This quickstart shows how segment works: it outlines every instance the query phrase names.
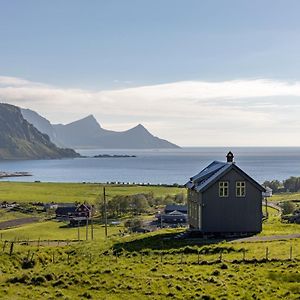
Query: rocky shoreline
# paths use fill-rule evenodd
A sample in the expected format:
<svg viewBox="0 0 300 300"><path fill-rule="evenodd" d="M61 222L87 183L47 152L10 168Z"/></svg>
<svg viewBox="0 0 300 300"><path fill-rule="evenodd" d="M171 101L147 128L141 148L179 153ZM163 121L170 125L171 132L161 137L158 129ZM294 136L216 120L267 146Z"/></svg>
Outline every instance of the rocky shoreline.
<svg viewBox="0 0 300 300"><path fill-rule="evenodd" d="M31 176L33 175L27 172L6 172L0 171L0 178L16 177Z"/></svg>

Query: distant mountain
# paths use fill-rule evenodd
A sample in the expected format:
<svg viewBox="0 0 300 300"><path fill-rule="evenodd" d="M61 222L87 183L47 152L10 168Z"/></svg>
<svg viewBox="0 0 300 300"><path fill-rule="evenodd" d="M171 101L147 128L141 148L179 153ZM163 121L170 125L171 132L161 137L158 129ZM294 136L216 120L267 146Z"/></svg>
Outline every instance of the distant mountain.
<svg viewBox="0 0 300 300"><path fill-rule="evenodd" d="M176 148L180 148L178 146L167 141L154 136L142 125L140 124L135 127L123 132L113 132L113 134L106 135L101 138L100 144L102 148L121 148L150 149Z"/></svg>
<svg viewBox="0 0 300 300"><path fill-rule="evenodd" d="M95 145L99 145L99 141L102 136L113 133L112 131L106 130L101 127L93 116L90 115L85 118L71 123L66 125L58 124L53 126L57 139L66 145L76 148L82 148L89 147Z"/></svg>
<svg viewBox="0 0 300 300"><path fill-rule="evenodd" d="M90 148L123 149L157 149L178 148L180 147L163 139L153 136L144 126L140 124L126 131L119 132L107 130L101 127L92 114L80 120L65 125L61 124L52 125L49 121L31 110L22 110L23 116L31 123L42 132L47 133L52 141L58 145L74 148Z"/></svg>
<svg viewBox="0 0 300 300"><path fill-rule="evenodd" d="M73 157L80 156L73 149L61 149L51 142L48 136L39 131L23 117L20 108L12 105L0 103L0 159L43 159L54 158Z"/></svg>
<svg viewBox="0 0 300 300"><path fill-rule="evenodd" d="M21 109L21 112L23 116L28 122L32 124L41 132L48 135L51 141L57 145L58 146L65 146L61 142L57 137L54 129L51 123L45 118L40 115L36 112L32 110L28 109Z"/></svg>

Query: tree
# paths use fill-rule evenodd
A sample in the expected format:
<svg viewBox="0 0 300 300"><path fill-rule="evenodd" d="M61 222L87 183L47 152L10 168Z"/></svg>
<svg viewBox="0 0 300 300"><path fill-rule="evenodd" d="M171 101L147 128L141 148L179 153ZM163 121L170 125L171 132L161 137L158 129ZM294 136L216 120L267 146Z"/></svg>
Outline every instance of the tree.
<svg viewBox="0 0 300 300"><path fill-rule="evenodd" d="M185 197L183 193L179 193L181 194L176 194L175 197L175 202L179 204L184 204L186 201Z"/></svg>
<svg viewBox="0 0 300 300"><path fill-rule="evenodd" d="M146 196L142 194L132 195L132 200L131 202L132 208L135 213L141 213L145 212L149 209L149 205Z"/></svg>
<svg viewBox="0 0 300 300"><path fill-rule="evenodd" d="M124 224L125 227L131 230L138 228L140 228L143 224L141 220L137 218L133 218L135 219L128 219Z"/></svg>
<svg viewBox="0 0 300 300"><path fill-rule="evenodd" d="M168 205L169 204L173 204L175 201L175 197L171 195L166 195L164 199L164 203L162 204Z"/></svg>
<svg viewBox="0 0 300 300"><path fill-rule="evenodd" d="M283 184L286 191L292 192L296 192L300 190L300 177L295 177L293 176L283 181Z"/></svg>
<svg viewBox="0 0 300 300"><path fill-rule="evenodd" d="M279 191L279 190L282 185L283 184L279 181L277 180L273 180L271 181L265 181L263 184L263 186L271 188L274 194L275 193Z"/></svg>

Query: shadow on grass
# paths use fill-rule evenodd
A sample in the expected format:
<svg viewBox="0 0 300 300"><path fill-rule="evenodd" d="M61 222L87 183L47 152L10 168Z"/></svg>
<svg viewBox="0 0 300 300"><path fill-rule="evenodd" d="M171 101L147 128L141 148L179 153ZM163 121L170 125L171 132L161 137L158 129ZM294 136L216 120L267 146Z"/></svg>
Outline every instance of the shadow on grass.
<svg viewBox="0 0 300 300"><path fill-rule="evenodd" d="M218 237L214 238L205 238L201 237L197 238L194 237L192 238L187 235L186 237L182 238L178 238L178 232L176 233L164 233L152 235L147 235L141 238L137 238L131 241L121 242L114 244L113 249L117 251L122 249L129 252L138 251L136 252L142 251L146 249L153 250L169 250L182 248L188 246L201 246L217 244L221 242L227 241L231 241L239 238L239 237L227 239Z"/></svg>

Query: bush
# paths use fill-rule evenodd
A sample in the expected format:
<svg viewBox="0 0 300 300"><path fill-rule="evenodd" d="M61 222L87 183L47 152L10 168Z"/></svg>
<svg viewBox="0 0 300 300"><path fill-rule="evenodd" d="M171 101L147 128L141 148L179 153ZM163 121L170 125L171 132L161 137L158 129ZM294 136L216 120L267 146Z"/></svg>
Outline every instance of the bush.
<svg viewBox="0 0 300 300"><path fill-rule="evenodd" d="M282 210L283 215L291 214L295 211L296 207L295 204L289 201L285 201L287 202L284 202L281 204Z"/></svg>

